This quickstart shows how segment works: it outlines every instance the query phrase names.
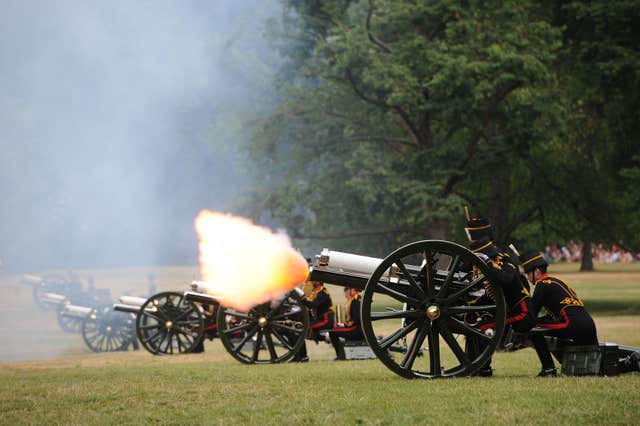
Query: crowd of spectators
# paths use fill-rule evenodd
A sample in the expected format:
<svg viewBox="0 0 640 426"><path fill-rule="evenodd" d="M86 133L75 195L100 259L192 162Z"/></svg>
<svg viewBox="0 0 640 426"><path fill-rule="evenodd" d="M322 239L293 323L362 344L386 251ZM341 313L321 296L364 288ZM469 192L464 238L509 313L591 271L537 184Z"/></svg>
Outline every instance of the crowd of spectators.
<svg viewBox="0 0 640 426"><path fill-rule="evenodd" d="M591 251L594 263L625 263L640 262L640 253L633 253L623 249L619 246L615 244L608 248L602 244L592 244ZM545 256L549 262L580 262L582 258L582 254L583 244L574 241L570 241L565 245L561 245L555 243L545 247Z"/></svg>

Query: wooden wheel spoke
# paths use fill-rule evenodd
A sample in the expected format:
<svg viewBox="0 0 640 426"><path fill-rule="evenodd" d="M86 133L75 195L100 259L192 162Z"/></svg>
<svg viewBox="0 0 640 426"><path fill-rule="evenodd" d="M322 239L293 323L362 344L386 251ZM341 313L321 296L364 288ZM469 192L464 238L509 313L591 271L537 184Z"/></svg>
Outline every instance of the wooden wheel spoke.
<svg viewBox="0 0 640 426"><path fill-rule="evenodd" d="M159 323L162 323L166 321L166 317L162 316L164 315L156 315L156 313L152 313L147 311L144 311L144 315L145 317L149 317L153 319ZM159 314L159 310L158 313Z"/></svg>
<svg viewBox="0 0 640 426"><path fill-rule="evenodd" d="M426 321L419 329L414 336L406 354L401 363L400 366L405 369L411 370L414 362L416 358L419 354L422 346L426 337L429 332L430 328L429 324Z"/></svg>
<svg viewBox="0 0 640 426"><path fill-rule="evenodd" d="M222 331L223 334L233 334L237 332L241 331L247 328L253 324L248 322L247 322L240 325Z"/></svg>
<svg viewBox="0 0 640 426"><path fill-rule="evenodd" d="M294 327L289 326L276 322L272 323L272 325L275 328L289 332L291 332L299 334L300 332L300 330Z"/></svg>
<svg viewBox="0 0 640 426"><path fill-rule="evenodd" d="M162 350L162 345L166 342L164 341L170 340L170 336L169 338L168 333L161 333L161 339L157 346L155 348L155 352L157 353L162 352L166 353L168 349L168 344L166 345L164 350Z"/></svg>
<svg viewBox="0 0 640 426"><path fill-rule="evenodd" d="M389 296L397 300L412 306L416 306L420 305L421 301L405 294L397 290L388 287L382 283L378 282L375 288L375 292L381 293Z"/></svg>
<svg viewBox="0 0 640 426"><path fill-rule="evenodd" d="M418 293L419 297L423 299L426 297L424 290L420 287L413 277L409 272L404 264L401 260L397 260L395 263L402 272L403 276Z"/></svg>
<svg viewBox="0 0 640 426"><path fill-rule="evenodd" d="M437 322L433 322L431 327L428 333L428 338L430 361L430 373L434 376L441 376L442 374L440 353L439 338L439 328Z"/></svg>
<svg viewBox="0 0 640 426"><path fill-rule="evenodd" d="M430 251L423 252L423 256L425 263L423 268L425 277L425 286L428 299L429 298L433 298L435 294L435 290L434 273L431 262L432 258Z"/></svg>
<svg viewBox="0 0 640 426"><path fill-rule="evenodd" d="M181 327L175 327L173 328L176 333L179 333L186 336L191 336L195 334L197 337L198 333L197 330L191 330L185 329Z"/></svg>
<svg viewBox="0 0 640 426"><path fill-rule="evenodd" d="M265 340L270 356L270 358L272 362L276 360L277 358L277 354L275 350L274 343L271 335L272 334L267 331L266 333L265 331Z"/></svg>
<svg viewBox="0 0 640 426"><path fill-rule="evenodd" d="M250 331L245 334L241 340L237 344L233 351L235 353L237 353L241 351L241 350L249 339L256 333L258 329L258 325L255 325Z"/></svg>
<svg viewBox="0 0 640 426"><path fill-rule="evenodd" d="M465 294L482 282L486 280L485 275L481 275L476 278L467 285L451 294L446 298L446 302L451 303L455 301L459 297Z"/></svg>
<svg viewBox="0 0 640 426"><path fill-rule="evenodd" d="M452 317L450 320L451 321L450 325L452 326L451 331L459 334L463 334L466 336L473 336L477 337L482 340L486 341L490 341L491 337L457 319Z"/></svg>
<svg viewBox="0 0 640 426"><path fill-rule="evenodd" d="M291 345L288 341L288 339L284 338L279 332L272 328L271 332L279 341L282 344L290 351L295 347Z"/></svg>
<svg viewBox="0 0 640 426"><path fill-rule="evenodd" d="M440 323L440 334L443 338L458 360L463 367L467 368L471 365L471 361L465 351L461 347L449 329L445 322Z"/></svg>
<svg viewBox="0 0 640 426"><path fill-rule="evenodd" d="M463 314L468 313L487 312L496 313L496 305L471 305L469 306L456 306L447 308L447 312L451 314Z"/></svg>
<svg viewBox="0 0 640 426"><path fill-rule="evenodd" d="M418 320L413 320L410 324L403 327L397 330L393 333L385 338L381 339L378 343L379 347L384 350L388 349L392 345L398 340L404 337L412 331L418 327Z"/></svg>
<svg viewBox="0 0 640 426"><path fill-rule="evenodd" d="M275 320L289 318L287 317L298 315L301 311L302 310L298 307L293 306L295 307L291 307L291 310L275 315L271 316L271 320Z"/></svg>
<svg viewBox="0 0 640 426"><path fill-rule="evenodd" d="M443 297L447 295L446 294L452 281L459 262L460 258L457 254L453 260L450 266L447 276L438 293L438 297Z"/></svg>
<svg viewBox="0 0 640 426"><path fill-rule="evenodd" d="M157 332L144 339L143 338L141 343L146 344L150 344L156 341L161 337L162 337L163 333L161 332Z"/></svg>
<svg viewBox="0 0 640 426"><path fill-rule="evenodd" d="M254 363L258 358L259 352L261 348L263 336L264 332L263 329L258 329L258 334L254 343L253 351L251 359Z"/></svg>
<svg viewBox="0 0 640 426"><path fill-rule="evenodd" d="M382 312L371 312L371 321L374 321L388 319L398 319L407 318L416 319L424 315L424 311L412 309L412 310L401 311L399 310L390 311Z"/></svg>
<svg viewBox="0 0 640 426"><path fill-rule="evenodd" d="M176 317L174 321L178 321L185 317L189 315L197 309L191 305L190 308L187 310L186 310Z"/></svg>

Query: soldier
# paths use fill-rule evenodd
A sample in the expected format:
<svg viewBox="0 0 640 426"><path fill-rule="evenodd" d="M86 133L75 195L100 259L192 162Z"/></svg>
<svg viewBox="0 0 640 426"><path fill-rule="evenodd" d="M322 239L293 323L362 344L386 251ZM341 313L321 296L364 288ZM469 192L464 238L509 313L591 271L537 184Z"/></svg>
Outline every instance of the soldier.
<svg viewBox="0 0 640 426"><path fill-rule="evenodd" d="M539 251L531 250L520 256L520 260L528 279L535 287L533 298L533 313L536 318L543 307L549 315L536 319L536 327L547 329L545 335L558 337L571 340L570 345L598 345L597 333L595 323L572 287L556 277L548 276L547 271L548 263ZM542 362L542 370L539 376L556 376L557 372L553 360L546 344L545 343Z"/></svg>
<svg viewBox="0 0 640 426"><path fill-rule="evenodd" d="M465 229L467 236L470 241L475 241L479 240L484 237L487 237L492 240L494 239L493 230L492 226L488 219L479 217L474 217L467 220L467 226Z"/></svg>
<svg viewBox="0 0 640 426"><path fill-rule="evenodd" d="M525 284L526 280L512 261L508 253L499 250L488 236L484 235L480 239L470 242L471 251L482 256L490 268L491 279L502 288L506 305L506 324L511 326L517 333L527 333L535 324L533 313L531 296ZM539 357L544 354L544 339L540 336L533 336L532 341ZM479 375L484 376L492 376L490 361L480 370ZM494 321L480 325L481 331L496 327ZM477 342L472 341L469 350L473 352L474 343L477 351L482 349ZM475 303L484 303L489 296L485 295L484 300L480 300Z"/></svg>
<svg viewBox="0 0 640 426"><path fill-rule="evenodd" d="M333 303L330 294L322 282L312 281L313 288L311 294L302 299L302 303L308 308L311 316L311 322L310 327L311 337L317 342L319 339L319 332L323 330L331 330L334 326L334 321ZM304 362L308 361L307 351L305 342L292 360L292 362Z"/></svg>
<svg viewBox="0 0 640 426"><path fill-rule="evenodd" d="M347 300L345 307L346 317L344 323L337 323L335 328L329 331L329 337L336 353L336 360L346 360L343 343L339 338L343 338L347 341L356 341L363 340L364 336L361 328L360 313L361 300L358 290L347 287L344 290L345 297Z"/></svg>

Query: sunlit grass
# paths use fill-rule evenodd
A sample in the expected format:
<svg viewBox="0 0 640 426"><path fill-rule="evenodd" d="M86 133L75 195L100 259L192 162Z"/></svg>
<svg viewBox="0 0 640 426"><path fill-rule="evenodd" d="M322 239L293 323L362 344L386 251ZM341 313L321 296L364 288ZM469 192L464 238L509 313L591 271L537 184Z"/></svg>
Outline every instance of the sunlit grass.
<svg viewBox="0 0 640 426"><path fill-rule="evenodd" d="M0 329L2 333L4 355L11 350L17 351L12 359L45 357L40 350L53 351L48 360L0 363L0 410L3 424L377 424L491 424L520 423L551 424L582 423L634 424L640 416L640 401L634 396L640 386L639 372L612 378L597 377L545 379L533 378L541 366L531 348L509 353L496 353L493 358L494 377L428 381L403 379L387 370L379 360L334 362L335 353L329 344L308 342L309 363L254 366L237 363L227 354L218 340L205 343L206 353L176 356L153 356L144 351L106 354L90 354L79 336L60 332L52 312L39 311L31 299L30 289L17 284L16 277L4 277L0 283L7 297L0 299ZM640 270L607 271L600 273L578 273L576 268L551 270L573 285L589 305L609 302L620 308L637 304ZM640 347L640 315L605 316L596 308L594 313L600 340ZM146 267L123 270L94 271L97 283L110 282L119 292L129 288L146 289ZM156 269L159 280L158 290L183 290L196 270L183 267ZM329 286L336 303L345 304L341 287Z"/></svg>

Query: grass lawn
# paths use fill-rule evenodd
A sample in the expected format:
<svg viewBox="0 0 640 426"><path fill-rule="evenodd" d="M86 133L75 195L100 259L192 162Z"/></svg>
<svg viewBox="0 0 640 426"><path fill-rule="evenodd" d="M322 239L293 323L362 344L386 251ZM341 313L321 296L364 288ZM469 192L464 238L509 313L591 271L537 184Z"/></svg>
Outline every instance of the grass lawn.
<svg viewBox="0 0 640 426"><path fill-rule="evenodd" d="M308 342L310 363L255 366L239 364L227 354L219 341L205 342L205 354L157 357L144 351L96 354L88 352L80 336L61 332L52 313L38 310L31 299L30 288L16 283L19 277L2 277L0 283L5 297L0 300L0 335L4 344L0 358L0 424L401 424L637 424L640 417L640 372L613 377L561 377L553 379L532 378L540 368L533 349L494 354L494 378L473 378L427 381L402 379L389 371L378 360L333 362L334 353L330 345ZM594 314L600 340L640 346L640 315L634 310L640 300L640 269L634 265L591 273L580 273L570 265L553 265L552 272L572 284ZM93 272L98 288L109 281L115 297L125 291L145 293L147 268ZM154 269L159 278L158 290L184 290L190 280L198 276L194 267ZM334 303L345 303L341 288L333 287ZM602 308L591 309L603 300L609 303Z"/></svg>

